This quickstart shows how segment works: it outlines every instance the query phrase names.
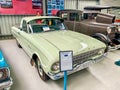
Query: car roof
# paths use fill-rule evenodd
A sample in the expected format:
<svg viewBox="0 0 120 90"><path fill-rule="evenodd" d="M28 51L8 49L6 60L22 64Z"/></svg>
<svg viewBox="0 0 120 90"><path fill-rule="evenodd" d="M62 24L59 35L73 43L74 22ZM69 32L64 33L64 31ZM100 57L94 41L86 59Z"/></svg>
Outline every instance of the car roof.
<svg viewBox="0 0 120 90"><path fill-rule="evenodd" d="M120 6L112 6L112 8L116 9L120 9Z"/></svg>
<svg viewBox="0 0 120 90"><path fill-rule="evenodd" d="M100 13L100 11L96 10L84 10L83 13Z"/></svg>
<svg viewBox="0 0 120 90"><path fill-rule="evenodd" d="M62 10L58 10L61 11L80 11L82 10L74 9L66 9Z"/></svg>
<svg viewBox="0 0 120 90"><path fill-rule="evenodd" d="M61 11L62 13L64 11L65 12L69 11L70 12L78 12L82 13L83 11L82 10L72 9L66 9L62 10L59 10L56 14L58 17Z"/></svg>
<svg viewBox="0 0 120 90"><path fill-rule="evenodd" d="M95 6L88 6L84 7L84 10L95 10L108 9L113 7L111 6L105 6L97 5Z"/></svg>
<svg viewBox="0 0 120 90"><path fill-rule="evenodd" d="M45 18L59 18L61 17L53 16L28 16L30 17L25 17L21 20L25 20L26 22L30 22L32 20Z"/></svg>
<svg viewBox="0 0 120 90"><path fill-rule="evenodd" d="M71 12L75 12L88 13L99 13L99 11L90 10L92 11L88 10L83 10L85 11L74 9L63 9L65 10L60 10L56 13L58 14L62 11L67 12L67 11Z"/></svg>

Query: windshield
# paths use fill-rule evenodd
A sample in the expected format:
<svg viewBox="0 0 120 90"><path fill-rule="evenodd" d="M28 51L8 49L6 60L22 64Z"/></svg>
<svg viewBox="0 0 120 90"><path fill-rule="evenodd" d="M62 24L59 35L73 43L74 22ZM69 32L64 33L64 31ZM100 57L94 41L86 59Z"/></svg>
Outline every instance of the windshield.
<svg viewBox="0 0 120 90"><path fill-rule="evenodd" d="M53 19L46 18L48 19L43 18L45 19L38 19L30 22L29 25L29 29L34 33L44 32L49 31L62 30L66 29L65 28L65 26L62 21L63 20L56 18L58 19L52 18Z"/></svg>

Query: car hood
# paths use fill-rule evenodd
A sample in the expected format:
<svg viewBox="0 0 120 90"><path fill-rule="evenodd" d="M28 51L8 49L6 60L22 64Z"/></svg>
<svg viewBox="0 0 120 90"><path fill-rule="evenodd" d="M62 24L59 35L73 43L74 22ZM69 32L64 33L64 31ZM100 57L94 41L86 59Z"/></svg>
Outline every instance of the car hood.
<svg viewBox="0 0 120 90"><path fill-rule="evenodd" d="M85 35L75 32L67 30L63 30L59 31L54 31L48 32L37 34L30 35L35 39L32 41L36 42L35 41L37 42L37 46L40 47L42 47L42 51L43 50L45 54L49 54L49 56L51 56L58 57L59 55L59 51L72 50L74 55L75 55L89 51L100 48L104 48L103 47L105 48L105 44L89 36Z"/></svg>
<svg viewBox="0 0 120 90"><path fill-rule="evenodd" d="M7 67L8 67L8 66L3 56L1 50L0 53L0 68Z"/></svg>

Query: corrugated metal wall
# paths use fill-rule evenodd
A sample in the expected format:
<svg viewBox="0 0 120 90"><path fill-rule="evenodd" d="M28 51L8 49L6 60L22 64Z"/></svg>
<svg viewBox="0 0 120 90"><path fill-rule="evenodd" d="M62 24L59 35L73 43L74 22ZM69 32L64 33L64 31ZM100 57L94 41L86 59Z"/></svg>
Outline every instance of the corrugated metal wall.
<svg viewBox="0 0 120 90"><path fill-rule="evenodd" d="M64 0L65 2L65 9L76 9L76 1L78 0Z"/></svg>
<svg viewBox="0 0 120 90"><path fill-rule="evenodd" d="M106 5L115 6L120 6L120 0L100 0L100 4L102 5Z"/></svg>
<svg viewBox="0 0 120 90"><path fill-rule="evenodd" d="M86 6L97 5L97 1L95 0L79 0L78 5L78 9L80 10L84 10L82 9Z"/></svg>
<svg viewBox="0 0 120 90"><path fill-rule="evenodd" d="M21 19L26 16L32 16L30 15L0 15L0 38L1 36L5 36L9 35L7 36L11 35L11 27L15 25L20 23Z"/></svg>
<svg viewBox="0 0 120 90"><path fill-rule="evenodd" d="M82 9L86 6L93 5L97 5L98 4L98 0L78 0L78 2L77 4L77 0L65 0L65 9L77 9L77 7L78 7L79 10L84 10ZM78 6L77 6L77 5L78 5Z"/></svg>

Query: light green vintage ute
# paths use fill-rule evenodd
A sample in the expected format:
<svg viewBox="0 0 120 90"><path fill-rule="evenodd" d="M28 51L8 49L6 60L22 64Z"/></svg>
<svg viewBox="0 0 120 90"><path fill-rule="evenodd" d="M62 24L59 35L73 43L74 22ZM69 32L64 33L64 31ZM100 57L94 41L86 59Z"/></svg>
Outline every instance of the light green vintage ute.
<svg viewBox="0 0 120 90"><path fill-rule="evenodd" d="M61 51L65 51L72 50L73 52L73 70L68 72L68 74L70 74L80 70L86 68L93 63L99 62L104 57L105 53L106 45L103 43L91 37L73 31L65 30L66 28L63 22L63 20L58 17L52 16L33 16L31 17L26 17L21 20L21 23L19 27L16 26L12 27L12 33L16 39L17 44L18 46L23 48L28 55L30 56L32 65L35 65L42 80L46 80L50 77L51 79L56 80L62 77L63 77L63 72L60 72L59 65L59 52Z"/></svg>

